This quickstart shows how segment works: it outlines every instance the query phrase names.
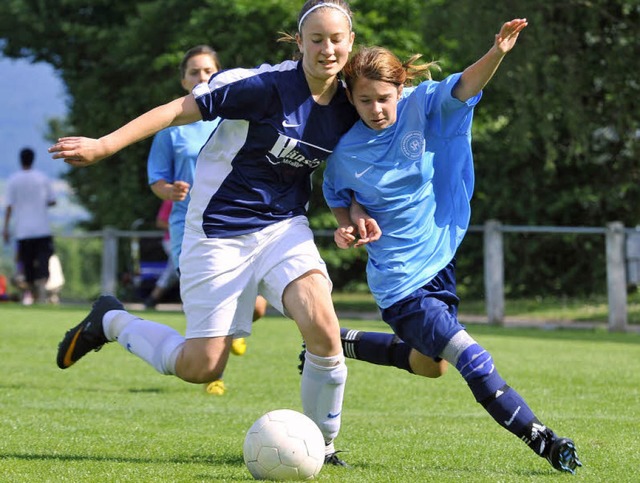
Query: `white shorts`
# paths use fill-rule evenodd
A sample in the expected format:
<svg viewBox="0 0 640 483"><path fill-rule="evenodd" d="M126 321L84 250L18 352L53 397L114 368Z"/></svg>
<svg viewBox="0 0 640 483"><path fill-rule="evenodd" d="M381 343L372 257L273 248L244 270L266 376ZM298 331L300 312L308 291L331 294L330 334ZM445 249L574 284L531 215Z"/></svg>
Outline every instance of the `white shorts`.
<svg viewBox="0 0 640 483"><path fill-rule="evenodd" d="M306 217L300 216L268 226L259 232L228 238L208 238L188 228L185 231L180 259L180 283L183 306L187 321L185 338L189 339L232 335L236 338L250 335L256 297L259 293L277 310L286 315L282 300L284 289L294 280L311 271L319 271L324 274L331 290L331 282L324 262L320 256Z"/></svg>

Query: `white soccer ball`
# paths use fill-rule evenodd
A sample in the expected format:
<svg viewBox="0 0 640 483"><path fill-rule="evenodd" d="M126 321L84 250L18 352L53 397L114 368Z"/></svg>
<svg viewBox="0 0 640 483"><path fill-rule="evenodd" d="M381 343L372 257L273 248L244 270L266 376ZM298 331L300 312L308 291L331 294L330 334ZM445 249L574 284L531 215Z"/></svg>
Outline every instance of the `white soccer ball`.
<svg viewBox="0 0 640 483"><path fill-rule="evenodd" d="M268 412L255 421L247 433L244 441L243 450L245 464L255 479L284 480L310 480L319 474L324 463L324 457L325 445L323 435L315 423L305 415L299 412L287 409L281 409Z"/></svg>

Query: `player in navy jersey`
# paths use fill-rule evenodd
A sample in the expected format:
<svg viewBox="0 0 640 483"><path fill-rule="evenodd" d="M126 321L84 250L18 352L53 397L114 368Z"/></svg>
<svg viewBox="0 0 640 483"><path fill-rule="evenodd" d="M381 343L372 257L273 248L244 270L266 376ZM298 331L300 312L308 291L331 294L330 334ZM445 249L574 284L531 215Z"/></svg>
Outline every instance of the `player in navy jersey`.
<svg viewBox="0 0 640 483"><path fill-rule="evenodd" d="M574 473L580 463L572 440L559 437L539 420L521 396L504 381L496 369L491 355L472 338L458 320L454 256L468 228L474 180L471 139L473 109L480 99L483 87L489 82L505 55L514 47L520 32L528 25L525 19L516 19L504 24L487 53L462 73L452 75L440 82L430 81L429 64L416 65L417 55L403 65L388 49L366 48L353 55L343 72L349 95L361 118L341 140L329 158L323 185L324 195L338 222L334 240L341 249L356 243L365 245L368 253L367 277L369 286L385 320L402 342L415 351L434 360L445 359L458 370L467 383L477 402L503 427L521 439L538 455L546 458L556 470ZM357 241L355 234L371 235L371 230L382 233L378 241ZM403 87L422 71L429 79L414 87ZM363 338L352 337L355 346L362 345Z"/></svg>
<svg viewBox="0 0 640 483"><path fill-rule="evenodd" d="M147 163L148 178L151 189L160 199L173 201L169 219L169 235L172 263L178 269L184 231L186 214L190 198L190 189L193 182L197 156L201 148L207 141L218 123L219 118L211 122L199 121L194 123L166 128L161 131L154 137ZM181 86L190 93L196 85L207 82L213 74L222 69L216 50L206 45L199 45L187 50L180 64ZM217 395L223 395L226 389L222 378L205 384L206 393ZM265 315L267 302L263 297L258 296L254 304L253 322ZM242 356L246 350L246 341L244 337L232 339L231 353Z"/></svg>
<svg viewBox="0 0 640 483"><path fill-rule="evenodd" d="M311 173L329 155L340 138L358 118L338 77L352 49L354 38L349 7L344 0L308 0L299 14L296 41L303 58L298 61L286 61L277 65L263 65L255 69L233 69L216 73L207 83L196 86L189 95L153 109L100 139L64 137L49 149L53 156L75 166L87 166L113 154L129 145L170 126L222 119L199 154L188 210L180 260L181 292L187 323L185 336L165 325L141 319L126 312L118 300L110 296L100 297L87 317L67 333L59 345L57 363L60 368L68 368L87 353L113 340L152 365L159 373L175 375L188 382L202 383L219 378L227 364L232 338L250 335L253 306L259 293L275 308L295 321L308 348L301 386L303 411L319 425L326 442L326 463L344 465L335 452L333 441L339 431L347 371L341 347L339 325L331 299L331 284L325 265L318 252L305 214L311 187Z"/></svg>

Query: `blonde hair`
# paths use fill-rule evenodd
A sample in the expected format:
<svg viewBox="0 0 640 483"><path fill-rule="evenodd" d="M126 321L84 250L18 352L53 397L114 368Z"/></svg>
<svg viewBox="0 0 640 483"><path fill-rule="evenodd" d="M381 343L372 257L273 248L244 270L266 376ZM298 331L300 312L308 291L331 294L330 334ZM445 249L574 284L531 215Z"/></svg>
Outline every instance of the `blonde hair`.
<svg viewBox="0 0 640 483"><path fill-rule="evenodd" d="M399 58L389 50L382 47L373 46L360 48L349 60L341 72L350 92L357 79L362 77L372 80L387 82L399 86L407 86L412 85L414 80L420 78L431 79L431 69L440 69L437 62L423 63L415 63L423 56L417 53L402 63Z"/></svg>

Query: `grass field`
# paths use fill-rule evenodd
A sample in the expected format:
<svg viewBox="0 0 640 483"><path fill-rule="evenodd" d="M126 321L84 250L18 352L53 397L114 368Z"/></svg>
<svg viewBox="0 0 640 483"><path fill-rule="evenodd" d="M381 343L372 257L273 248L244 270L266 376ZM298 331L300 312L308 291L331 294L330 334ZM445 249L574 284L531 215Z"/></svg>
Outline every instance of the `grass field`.
<svg viewBox="0 0 640 483"><path fill-rule="evenodd" d="M292 322L271 316L256 323L246 356L231 358L225 377L229 392L221 397L206 395L201 386L190 385L170 376L162 376L114 343L97 354L90 354L67 372L55 366L56 345L64 332L84 316L88 307L44 308L2 304L0 308L0 354L4 373L0 377L0 482L105 482L128 481L142 482L251 481L242 459L243 434L262 413L275 408L300 409L297 361L301 340ZM478 325L467 328L492 354L503 377L522 394L543 422L576 441L584 466L575 477L556 472L515 437L498 426L475 401L460 376L452 368L443 379L427 380L396 370L350 360L342 430L336 444L352 469L324 467L319 482L479 482L568 481L620 482L638 481L637 470L640 464L640 335L571 330L501 329ZM181 313L146 313L149 317L182 330L184 323ZM386 330L380 322L343 320L342 325L362 329Z"/></svg>

